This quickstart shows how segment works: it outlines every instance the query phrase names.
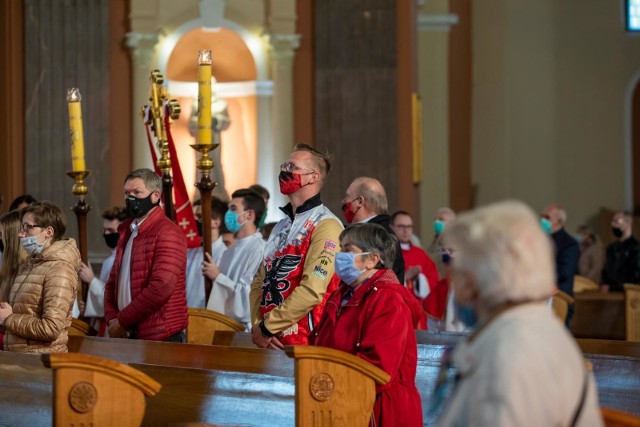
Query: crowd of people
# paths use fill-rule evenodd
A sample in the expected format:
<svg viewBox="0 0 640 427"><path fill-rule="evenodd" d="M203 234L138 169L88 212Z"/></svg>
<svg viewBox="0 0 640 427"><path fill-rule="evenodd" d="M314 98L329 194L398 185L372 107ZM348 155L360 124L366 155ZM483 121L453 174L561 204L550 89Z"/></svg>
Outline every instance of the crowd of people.
<svg viewBox="0 0 640 427"><path fill-rule="evenodd" d="M203 224L200 201L193 204L200 234L204 226L211 229L212 247L188 249L182 229L166 216L161 205L162 179L149 169L134 170L123 180L124 206L115 206L103 212L103 236L110 253L97 277L89 264L82 263L75 241L64 237L67 218L58 206L26 196L18 197L0 220L2 251L0 278L0 329L4 350L36 353L65 351L72 317L85 317L96 335L118 338L184 342L190 307L216 311L244 324L256 347L279 350L286 345L321 345L351 353L385 370L392 379L377 389L372 425L422 425L423 408L416 384L417 352L415 329L468 333L443 362L443 373L433 388L454 387L451 399L433 405L443 425L601 425L594 380L568 330L572 314L571 307L563 327L545 303L558 291L573 295L573 278L578 273L600 283L603 291L621 291L623 283L640 283L640 245L632 234L632 216L620 211L610 223L616 240L605 251L599 238L585 225L572 237L564 228L566 213L559 205L548 205L539 216L521 202L510 201L493 204L458 216L448 206L437 210L433 223L435 239L424 249L414 233L412 214L399 210L389 216L385 188L376 178L358 177L345 189L340 219L322 202L321 193L331 169L329 156L301 143L280 167L279 189L289 200L278 223L264 224L269 193L259 185L235 191L228 202L212 197L210 224ZM77 298L78 279L89 285L85 302ZM205 277L213 283L209 297L205 297Z"/></svg>

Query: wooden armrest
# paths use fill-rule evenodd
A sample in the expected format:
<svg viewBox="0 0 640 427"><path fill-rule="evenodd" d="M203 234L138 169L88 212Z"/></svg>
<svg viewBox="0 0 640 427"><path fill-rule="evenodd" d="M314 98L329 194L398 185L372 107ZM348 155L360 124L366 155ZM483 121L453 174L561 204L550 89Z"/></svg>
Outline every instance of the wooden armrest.
<svg viewBox="0 0 640 427"><path fill-rule="evenodd" d="M88 335L90 331L90 325L85 322L81 320L76 318L72 318L71 324L67 334L72 335Z"/></svg>
<svg viewBox="0 0 640 427"><path fill-rule="evenodd" d="M245 326L241 323L227 316L217 312L211 310L195 308L189 308L188 313L189 317L198 317L216 321L221 323L230 328L230 330L239 331L245 331Z"/></svg>
<svg viewBox="0 0 640 427"><path fill-rule="evenodd" d="M297 359L315 359L344 365L370 378L378 384L381 385L385 384L390 380L390 376L386 372L370 363L354 355L341 351L325 347L315 346L289 346L285 347L285 351L288 356Z"/></svg>
<svg viewBox="0 0 640 427"><path fill-rule="evenodd" d="M117 378L138 388L148 396L153 396L159 392L161 385L150 377L136 369L112 360L86 354L76 353L50 353L52 354L42 354L41 359L45 367L56 369L63 368L71 368L89 370L102 373Z"/></svg>

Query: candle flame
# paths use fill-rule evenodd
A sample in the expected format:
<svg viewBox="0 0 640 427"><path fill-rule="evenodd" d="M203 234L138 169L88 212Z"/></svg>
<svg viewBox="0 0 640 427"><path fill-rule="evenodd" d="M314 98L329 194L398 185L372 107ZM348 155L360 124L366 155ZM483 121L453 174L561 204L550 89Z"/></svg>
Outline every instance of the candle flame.
<svg viewBox="0 0 640 427"><path fill-rule="evenodd" d="M198 61L198 65L212 65L212 57L211 50L200 50L199 53L197 63Z"/></svg>
<svg viewBox="0 0 640 427"><path fill-rule="evenodd" d="M80 90L77 88L72 88L67 90L67 101L70 102L79 102L81 101L81 97Z"/></svg>

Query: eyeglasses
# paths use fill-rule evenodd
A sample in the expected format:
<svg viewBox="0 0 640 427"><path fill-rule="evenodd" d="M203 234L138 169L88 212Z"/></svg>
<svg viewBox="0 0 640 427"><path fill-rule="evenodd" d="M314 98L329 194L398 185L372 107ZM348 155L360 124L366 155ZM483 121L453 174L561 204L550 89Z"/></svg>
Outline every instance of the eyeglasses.
<svg viewBox="0 0 640 427"><path fill-rule="evenodd" d="M443 247L438 250L439 254L442 255L447 254L451 256L456 252L455 249L451 248L445 248Z"/></svg>
<svg viewBox="0 0 640 427"><path fill-rule="evenodd" d="M286 162L280 165L280 170L284 172L288 172L291 173L303 170L310 171L310 173L318 172L312 169L300 167L291 162Z"/></svg>
<svg viewBox="0 0 640 427"><path fill-rule="evenodd" d="M32 224L24 223L21 225L21 229L23 232L27 232L33 228L37 227L42 228L44 228L41 226L36 224Z"/></svg>

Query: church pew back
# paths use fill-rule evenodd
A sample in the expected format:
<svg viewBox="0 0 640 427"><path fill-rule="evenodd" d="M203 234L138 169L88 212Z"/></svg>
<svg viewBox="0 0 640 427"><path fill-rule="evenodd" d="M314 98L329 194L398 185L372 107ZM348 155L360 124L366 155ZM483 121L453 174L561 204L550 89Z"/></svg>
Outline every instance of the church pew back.
<svg viewBox="0 0 640 427"><path fill-rule="evenodd" d="M159 382L163 387L159 394L148 399L144 425L168 425L173 423L200 422L221 424L260 425L294 425L294 385L292 361L283 352L244 348L233 348L86 337L70 337L71 349L110 358L129 364ZM30 422L13 422L19 425L45 425L51 422L51 373L43 368L38 358L27 355L0 352L0 414L11 414L8 419L22 421L22 415ZM640 415L640 358L615 355L590 354L586 357L592 363L601 405ZM457 338L450 335L431 337L440 344L419 344L416 383L422 398L425 424L429 425L434 421L426 412L430 394L438 372L442 355L449 342ZM270 415L252 418L254 412Z"/></svg>

